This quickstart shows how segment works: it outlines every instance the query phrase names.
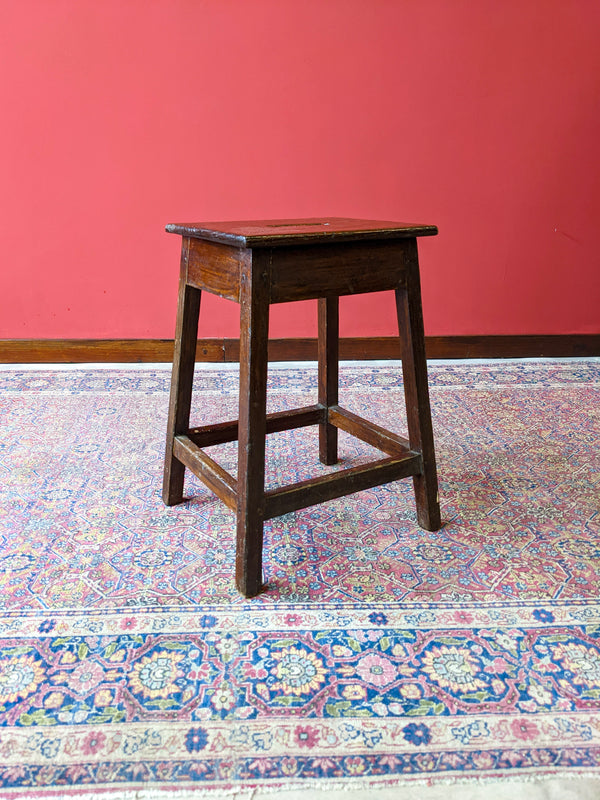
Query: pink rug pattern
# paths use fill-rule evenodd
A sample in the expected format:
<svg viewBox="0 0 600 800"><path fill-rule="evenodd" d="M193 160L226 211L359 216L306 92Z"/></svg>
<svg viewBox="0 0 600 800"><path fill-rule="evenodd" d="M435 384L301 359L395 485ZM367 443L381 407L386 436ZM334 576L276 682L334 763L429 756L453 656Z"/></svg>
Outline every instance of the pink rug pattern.
<svg viewBox="0 0 600 800"><path fill-rule="evenodd" d="M234 516L193 477L186 485L189 502L165 509L159 497L170 373L161 369L0 371L0 797L63 791L201 787L203 791L256 786L399 785L410 780L463 780L515 776L597 774L600 761L600 451L600 361L431 364L430 385L444 525L438 533L424 533L416 524L411 481L398 482L280 517L265 524L265 594L247 602L233 588ZM341 404L401 433L405 418L400 370L391 365L342 366ZM316 430L302 429L268 437L267 483L275 487L328 470L318 463ZM193 423L236 418L237 372L216 367L196 371ZM270 411L314 403L317 372L310 366L272 369L269 384ZM375 451L345 434L341 439L341 467L372 458ZM235 473L235 444L214 448L214 458Z"/></svg>

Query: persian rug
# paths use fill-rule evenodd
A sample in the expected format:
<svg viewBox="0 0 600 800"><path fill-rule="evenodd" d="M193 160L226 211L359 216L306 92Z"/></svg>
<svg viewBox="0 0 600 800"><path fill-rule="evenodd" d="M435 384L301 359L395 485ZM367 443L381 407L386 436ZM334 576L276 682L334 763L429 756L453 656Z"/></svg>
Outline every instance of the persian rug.
<svg viewBox="0 0 600 800"><path fill-rule="evenodd" d="M411 480L393 483L278 518L265 525L264 575L268 591L248 602L233 589L234 515L193 477L185 484L189 502L169 509L161 503L160 488L170 371L165 368L0 370L0 797L177 797L179 793L334 788L410 787L416 782L479 782L510 778L595 777L600 771L600 360L431 363L430 386L444 526L432 534L417 527ZM406 428L401 372L392 364L341 365L341 404L400 433ZM292 482L333 468L320 466L315 428L270 435L267 448L269 487ZM237 371L226 366L197 369L192 422L198 424L237 417ZM268 399L272 411L314 403L318 378L313 364L271 368ZM375 450L342 433L340 467L372 459ZM236 444L214 447L213 456L235 473Z"/></svg>

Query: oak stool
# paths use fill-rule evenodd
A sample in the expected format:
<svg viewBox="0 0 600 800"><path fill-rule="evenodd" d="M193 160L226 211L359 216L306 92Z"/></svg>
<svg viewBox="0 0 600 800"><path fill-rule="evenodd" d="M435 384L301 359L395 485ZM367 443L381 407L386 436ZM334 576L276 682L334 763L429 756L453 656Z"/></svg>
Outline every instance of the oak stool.
<svg viewBox="0 0 600 800"><path fill-rule="evenodd" d="M168 506L182 502L186 466L237 514L236 587L246 598L256 596L262 588L263 521L282 514L402 478L413 477L419 526L433 532L441 526L426 364L416 237L438 234L436 226L340 218L177 224L168 225L165 230L182 236L181 269L162 499ZM339 296L395 289L407 416L408 440L348 411L338 404ZM241 306L239 420L191 428L189 424L201 291L204 290L235 301ZM306 407L270 414L266 414L269 304L317 298L318 302L318 403ZM270 433L319 424L319 458L327 466L337 462L337 430L342 429L386 453L385 458L265 492L265 435ZM238 476L236 480L203 451L203 447L238 440Z"/></svg>

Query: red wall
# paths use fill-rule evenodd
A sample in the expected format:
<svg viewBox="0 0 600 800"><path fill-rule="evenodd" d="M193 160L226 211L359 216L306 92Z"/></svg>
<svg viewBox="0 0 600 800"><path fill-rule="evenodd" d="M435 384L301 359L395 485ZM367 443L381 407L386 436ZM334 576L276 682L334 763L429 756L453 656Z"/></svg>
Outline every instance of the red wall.
<svg viewBox="0 0 600 800"><path fill-rule="evenodd" d="M440 235L421 244L426 332L431 335L600 333L600 3L596 0L126 0L0 0L0 338L167 338L173 335L179 240L162 232L168 221L327 215L376 217L438 224ZM343 335L387 335L395 332L391 295L371 295L342 302ZM270 328L273 336L315 335L315 304L276 307ZM237 336L238 311L234 303L207 297L200 331L206 336Z"/></svg>

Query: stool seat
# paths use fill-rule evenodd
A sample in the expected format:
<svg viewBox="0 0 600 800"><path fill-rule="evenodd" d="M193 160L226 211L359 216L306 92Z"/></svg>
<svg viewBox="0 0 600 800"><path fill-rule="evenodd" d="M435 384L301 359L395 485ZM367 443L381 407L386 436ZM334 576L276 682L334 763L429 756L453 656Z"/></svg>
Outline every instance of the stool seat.
<svg viewBox="0 0 600 800"><path fill-rule="evenodd" d="M179 224L170 224L166 226L167 232L229 244L240 247L254 247L263 245L280 246L295 244L307 244L331 240L344 241L403 238L414 236L437 235L437 226L331 217L325 219L318 218L306 219L285 219L258 221L214 222Z"/></svg>
<svg viewBox="0 0 600 800"><path fill-rule="evenodd" d="M189 468L237 514L236 586L247 598L257 595L262 587L263 522L275 516L401 478L413 476L419 525L432 532L440 527L436 467L429 402L416 238L438 233L436 226L331 217L309 219L177 224L167 225L167 231L182 236L181 271L162 498L167 505L182 502L185 467ZM339 296L391 289L396 293L409 438L404 438L350 412L338 404ZM201 292L205 290L240 303L240 391L238 420L191 428L189 422ZM267 353L269 306L274 303L318 298L318 403L306 407L273 414L266 414ZM337 463L337 430L342 429L381 450L387 457L362 465L268 491L264 487L266 434L311 425L319 425L319 459L325 464ZM203 447L238 440L238 480L205 453Z"/></svg>

